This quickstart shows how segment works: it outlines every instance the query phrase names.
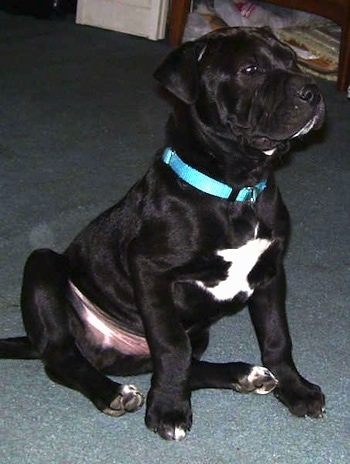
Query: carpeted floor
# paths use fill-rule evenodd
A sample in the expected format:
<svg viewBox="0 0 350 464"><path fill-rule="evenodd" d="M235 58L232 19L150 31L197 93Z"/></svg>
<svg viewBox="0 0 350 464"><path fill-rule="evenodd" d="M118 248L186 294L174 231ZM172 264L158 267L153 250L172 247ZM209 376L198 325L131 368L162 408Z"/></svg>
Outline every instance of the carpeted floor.
<svg viewBox="0 0 350 464"><path fill-rule="evenodd" d="M187 439L179 444L166 442L146 430L143 421L144 410L115 419L100 414L81 395L52 383L45 375L39 361L0 361L0 463L5 464L57 464L69 462L76 464L231 464L275 463L284 464L348 464L350 457L350 386L349 363L350 359L349 268L350 102L336 90L333 82L320 81L328 107L328 130L296 148L290 163L278 172L280 186L293 218L293 237L287 261L289 284L288 303L295 358L302 373L322 386L327 396L327 414L323 420L296 419L271 396L238 395L228 391L201 391L193 394L194 426ZM0 12L1 101L0 110L0 263L0 337L7 337L23 334L18 305L22 267L27 254L36 246L50 246L61 251L86 222L121 197L126 190L145 170L154 152L163 142L163 129L168 109L153 92L152 70L170 48L166 44L76 25L72 21L48 22L29 17L11 16ZM246 311L237 316L223 321L214 328L206 359L226 361L233 359L259 363L259 352ZM149 386L149 375L131 380L146 393Z"/></svg>

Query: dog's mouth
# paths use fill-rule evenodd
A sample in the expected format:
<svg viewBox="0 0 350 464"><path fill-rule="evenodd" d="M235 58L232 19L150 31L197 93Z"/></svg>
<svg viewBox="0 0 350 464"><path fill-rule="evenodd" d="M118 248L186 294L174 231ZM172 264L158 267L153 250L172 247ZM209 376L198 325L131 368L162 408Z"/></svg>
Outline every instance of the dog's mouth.
<svg viewBox="0 0 350 464"><path fill-rule="evenodd" d="M318 129L321 125L323 120L323 116L321 117L318 113L316 114L315 114L313 118L308 121L304 126L291 137L291 139L297 138L305 135L313 129Z"/></svg>
<svg viewBox="0 0 350 464"><path fill-rule="evenodd" d="M271 156L275 153L276 149L277 148L273 148L269 150L264 150L263 153L267 156Z"/></svg>
<svg viewBox="0 0 350 464"><path fill-rule="evenodd" d="M321 127L324 119L325 110L323 104L321 104L316 112L302 127L298 129L290 135L287 136L280 139L273 139L267 136L262 136L254 137L254 146L259 149L267 156L272 156L280 145L290 140L299 138L307 134L312 130L316 130Z"/></svg>
<svg viewBox="0 0 350 464"><path fill-rule="evenodd" d="M266 136L254 136L256 137L252 137L249 144L254 148L256 148L267 156L271 156L275 153L277 149L285 140L275 140L270 138Z"/></svg>

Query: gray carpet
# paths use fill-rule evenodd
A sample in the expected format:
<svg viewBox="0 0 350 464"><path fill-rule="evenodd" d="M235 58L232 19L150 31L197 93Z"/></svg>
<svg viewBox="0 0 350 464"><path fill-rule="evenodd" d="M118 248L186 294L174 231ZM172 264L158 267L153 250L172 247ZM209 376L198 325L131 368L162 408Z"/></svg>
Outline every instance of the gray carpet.
<svg viewBox="0 0 350 464"><path fill-rule="evenodd" d="M295 419L273 396L241 395L228 391L201 391L193 394L194 426L186 440L180 443L165 442L147 430L143 422L144 410L115 419L100 414L79 394L52 383L45 375L39 361L0 361L0 463L5 464L111 463L136 464L180 463L187 464L252 464L258 462L288 464L348 464L350 459L349 290L349 266L350 104L343 94L336 92L334 83L320 81L328 107L328 127L321 137L313 137L313 143L297 145L290 163L278 172L281 188L293 218L293 236L286 264L289 280L288 307L296 361L302 373L322 386L327 396L327 414L323 420ZM24 334L18 308L22 267L27 254L36 246L50 246L61 251L86 222L121 197L128 187L143 173L155 151L163 143L163 129L168 109L153 92L152 71L169 49L167 45L107 31L74 25L74 21L51 22L0 13L0 99L0 199L0 337ZM259 363L259 352L246 311L237 316L223 321L214 328L206 359L224 361L233 359ZM147 393L150 378L146 375L131 380Z"/></svg>

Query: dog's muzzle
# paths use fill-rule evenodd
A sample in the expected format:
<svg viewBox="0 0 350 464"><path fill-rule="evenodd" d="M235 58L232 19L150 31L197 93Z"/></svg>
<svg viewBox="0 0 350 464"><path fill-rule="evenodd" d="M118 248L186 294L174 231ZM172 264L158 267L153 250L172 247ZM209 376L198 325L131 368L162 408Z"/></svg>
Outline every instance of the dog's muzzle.
<svg viewBox="0 0 350 464"><path fill-rule="evenodd" d="M325 114L325 107L323 98L317 86L312 84L304 86L300 91L298 95L301 100L308 102L311 106L315 107L315 113L313 117L298 131L291 138L296 138L303 135L307 134L310 130L315 129L319 129L323 122Z"/></svg>
<svg viewBox="0 0 350 464"><path fill-rule="evenodd" d="M322 95L318 87L308 77L301 74L277 70L270 73L255 93L251 103L249 118L251 133L250 138L253 146L265 152L276 147L281 143L306 134L311 130L320 128L323 122L325 113L325 107Z"/></svg>

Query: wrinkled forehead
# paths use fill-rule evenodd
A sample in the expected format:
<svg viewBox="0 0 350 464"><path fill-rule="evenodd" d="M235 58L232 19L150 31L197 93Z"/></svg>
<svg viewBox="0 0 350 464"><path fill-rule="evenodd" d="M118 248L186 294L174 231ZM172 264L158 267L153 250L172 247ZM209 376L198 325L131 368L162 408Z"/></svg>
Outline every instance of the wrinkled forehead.
<svg viewBox="0 0 350 464"><path fill-rule="evenodd" d="M205 47L199 61L199 67L203 69L210 67L216 69L221 69L231 73L239 69L243 66L257 64L264 67L271 68L285 68L295 61L295 54L290 47L282 43L268 30L264 29L249 28L246 30L236 30L232 29L214 33L208 35Z"/></svg>

